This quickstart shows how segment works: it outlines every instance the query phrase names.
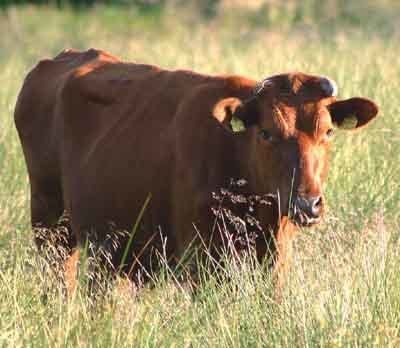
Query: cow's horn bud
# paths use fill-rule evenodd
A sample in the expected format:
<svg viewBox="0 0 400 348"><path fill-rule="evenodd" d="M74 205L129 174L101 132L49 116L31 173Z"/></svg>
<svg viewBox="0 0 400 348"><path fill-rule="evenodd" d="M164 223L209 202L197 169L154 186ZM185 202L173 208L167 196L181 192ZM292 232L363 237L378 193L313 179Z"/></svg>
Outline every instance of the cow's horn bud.
<svg viewBox="0 0 400 348"><path fill-rule="evenodd" d="M336 97L338 93L338 88L336 82L326 77L325 77L321 79L321 87L325 93L326 96L329 96Z"/></svg>
<svg viewBox="0 0 400 348"><path fill-rule="evenodd" d="M254 95L256 95L256 96L262 93L267 87L272 85L272 81L271 78L265 78L265 79L258 83L256 85L254 89Z"/></svg>

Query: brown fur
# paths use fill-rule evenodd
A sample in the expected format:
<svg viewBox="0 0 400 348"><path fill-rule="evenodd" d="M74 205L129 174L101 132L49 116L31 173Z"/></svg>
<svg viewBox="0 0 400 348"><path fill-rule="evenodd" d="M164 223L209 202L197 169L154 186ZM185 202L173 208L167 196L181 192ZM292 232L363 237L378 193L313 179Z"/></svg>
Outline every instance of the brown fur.
<svg viewBox="0 0 400 348"><path fill-rule="evenodd" d="M32 224L52 228L65 209L70 218L68 249L72 255L78 244L83 245L87 239L104 246L111 221L116 229L131 231L146 198L151 194L151 199L130 250L128 266L135 264L150 267L150 249L154 248L162 252L162 236L167 239L166 252L169 259L180 258L192 241L202 239L209 242L217 249L222 241L212 237L211 193L228 185L230 178L248 180L247 192L252 194L279 193L280 203L260 209L257 214L266 234L257 240L256 250L261 260L267 253L267 249L277 247L277 269L286 268L288 251L295 229L293 222L288 218L291 195L303 197L322 196L322 184L327 174L329 141L327 132L335 122L340 125L350 112L360 120L358 125L364 125L377 114L377 107L367 99L356 98L337 104L335 97L325 95L320 86L321 77L297 73L278 75L270 79L271 83L255 97L256 81L237 76L210 76L182 70L168 71L149 65L125 63L105 52L91 49L85 52L66 50L53 59L41 61L27 76L16 105L15 120L22 144L30 178ZM243 121L247 130L239 133L232 132L229 121L235 117ZM122 238L120 248L112 254L114 266L118 265L126 239ZM266 128L272 137L266 140L259 135ZM76 253L72 260L66 260L68 270L76 263ZM276 244L268 243L274 238L278 239Z"/></svg>

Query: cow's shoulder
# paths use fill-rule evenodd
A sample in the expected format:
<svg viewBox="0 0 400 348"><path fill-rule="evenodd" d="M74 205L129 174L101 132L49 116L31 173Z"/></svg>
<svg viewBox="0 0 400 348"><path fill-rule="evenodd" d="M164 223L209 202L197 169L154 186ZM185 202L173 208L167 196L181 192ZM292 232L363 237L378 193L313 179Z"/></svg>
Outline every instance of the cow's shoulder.
<svg viewBox="0 0 400 348"><path fill-rule="evenodd" d="M103 105L108 105L114 102L118 94L115 88L119 81L123 80L122 72L126 64L117 58L103 51L91 49L83 53L76 54L74 51L63 53L56 57L55 61L68 61L71 67L63 76L61 96L68 99L75 98L91 103Z"/></svg>

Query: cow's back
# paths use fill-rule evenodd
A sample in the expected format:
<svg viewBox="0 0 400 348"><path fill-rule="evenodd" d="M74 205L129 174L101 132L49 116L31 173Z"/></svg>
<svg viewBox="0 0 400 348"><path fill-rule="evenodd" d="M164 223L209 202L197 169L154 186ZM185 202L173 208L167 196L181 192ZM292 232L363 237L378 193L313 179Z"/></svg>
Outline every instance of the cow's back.
<svg viewBox="0 0 400 348"><path fill-rule="evenodd" d="M54 187L62 197L64 207L72 216L73 228L78 231L94 225L103 225L107 221L115 221L123 228L131 228L146 198L152 194L151 206L146 218L150 225L167 225L169 215L167 199L171 188L175 141L175 118L183 101L199 86L208 83L221 83L221 79L185 71L166 71L150 65L124 63L106 53L95 50L80 52L68 50L63 52L53 59L40 62L27 77L17 103L15 118L27 161L31 184L40 181L43 187Z"/></svg>

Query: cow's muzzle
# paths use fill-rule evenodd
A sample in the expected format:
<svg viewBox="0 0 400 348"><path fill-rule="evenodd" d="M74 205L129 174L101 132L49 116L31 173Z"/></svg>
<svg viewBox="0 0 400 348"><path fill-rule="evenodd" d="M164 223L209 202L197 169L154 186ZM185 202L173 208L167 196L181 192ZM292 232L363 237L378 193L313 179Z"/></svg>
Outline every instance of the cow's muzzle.
<svg viewBox="0 0 400 348"><path fill-rule="evenodd" d="M322 196L308 197L298 196L294 201L292 212L292 218L294 222L301 226L310 226L319 223L321 220L324 205Z"/></svg>

